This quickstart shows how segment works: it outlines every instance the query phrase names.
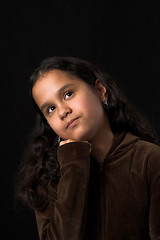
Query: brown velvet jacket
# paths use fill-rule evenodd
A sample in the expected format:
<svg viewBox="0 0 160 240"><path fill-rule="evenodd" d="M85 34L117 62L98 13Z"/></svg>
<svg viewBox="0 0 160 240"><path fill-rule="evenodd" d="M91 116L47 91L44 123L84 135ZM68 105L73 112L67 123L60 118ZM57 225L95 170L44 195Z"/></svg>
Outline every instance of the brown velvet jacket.
<svg viewBox="0 0 160 240"><path fill-rule="evenodd" d="M46 209L42 211L36 211L36 216L39 234L41 240L132 240L160 240L160 146L143 141L129 133L124 133L119 135L115 135L113 144L103 163L99 163L90 156L88 143L82 142L69 143L58 148L58 158L61 168L61 178L58 186L49 186L48 191L49 203Z"/></svg>

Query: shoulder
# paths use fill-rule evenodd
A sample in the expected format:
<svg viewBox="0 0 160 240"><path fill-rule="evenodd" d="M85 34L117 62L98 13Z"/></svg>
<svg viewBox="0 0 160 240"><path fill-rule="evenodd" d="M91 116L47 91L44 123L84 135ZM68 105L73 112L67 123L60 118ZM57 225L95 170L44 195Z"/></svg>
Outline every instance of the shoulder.
<svg viewBox="0 0 160 240"><path fill-rule="evenodd" d="M156 158L160 160L160 146L150 142L139 139L135 144L135 148L147 158Z"/></svg>
<svg viewBox="0 0 160 240"><path fill-rule="evenodd" d="M135 144L135 148L141 157L143 166L143 169L146 173L148 181L148 183L152 185L153 186L155 186L156 181L157 182L160 177L160 146L156 145L156 144L141 140L138 140Z"/></svg>
<svg viewBox="0 0 160 240"><path fill-rule="evenodd" d="M150 142L142 140L142 139L131 134L132 133L127 133L125 137L127 143L129 143L127 148L126 149L126 154L131 160L133 167L138 168L140 172L145 172L148 174L152 175L153 176L157 171L157 174L160 173L160 146Z"/></svg>
<svg viewBox="0 0 160 240"><path fill-rule="evenodd" d="M149 167L149 169L156 167L160 169L160 146L150 142L139 139L134 143L134 145L133 150L139 160L141 159L141 162L145 165Z"/></svg>
<svg viewBox="0 0 160 240"><path fill-rule="evenodd" d="M118 150L126 153L127 156L134 157L139 160L142 159L147 159L151 157L152 158L156 158L160 159L160 146L150 142L143 140L139 137L132 134L133 133L127 132L129 133L125 133L123 138L117 149Z"/></svg>

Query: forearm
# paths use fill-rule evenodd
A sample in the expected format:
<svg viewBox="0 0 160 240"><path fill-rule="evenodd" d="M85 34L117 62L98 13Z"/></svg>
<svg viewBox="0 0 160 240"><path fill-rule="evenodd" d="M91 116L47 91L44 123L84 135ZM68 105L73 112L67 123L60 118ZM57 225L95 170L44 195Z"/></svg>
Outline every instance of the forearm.
<svg viewBox="0 0 160 240"><path fill-rule="evenodd" d="M58 159L60 163L61 171L62 175L58 186L56 199L49 212L50 216L47 220L46 224L43 223L43 227L41 227L40 236L41 239L56 240L61 240L70 239L79 240L86 239L86 229L87 213L88 195L88 191L90 160L89 154L90 150L89 148L89 144L85 143L71 143L63 145L59 148L58 153ZM37 223L41 221L39 215ZM44 217L43 215L41 219ZM46 221L46 219L43 220Z"/></svg>

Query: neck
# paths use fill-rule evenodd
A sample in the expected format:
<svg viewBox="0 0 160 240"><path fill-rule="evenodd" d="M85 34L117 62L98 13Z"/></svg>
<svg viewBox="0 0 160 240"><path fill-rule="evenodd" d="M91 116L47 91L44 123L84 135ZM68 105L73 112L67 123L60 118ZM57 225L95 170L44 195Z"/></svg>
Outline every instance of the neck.
<svg viewBox="0 0 160 240"><path fill-rule="evenodd" d="M98 135L95 140L91 141L92 148L91 155L95 158L96 158L98 162L102 162L106 156L110 149L112 144L114 135L112 131L111 130L110 125L108 119L107 120L102 128L99 132Z"/></svg>

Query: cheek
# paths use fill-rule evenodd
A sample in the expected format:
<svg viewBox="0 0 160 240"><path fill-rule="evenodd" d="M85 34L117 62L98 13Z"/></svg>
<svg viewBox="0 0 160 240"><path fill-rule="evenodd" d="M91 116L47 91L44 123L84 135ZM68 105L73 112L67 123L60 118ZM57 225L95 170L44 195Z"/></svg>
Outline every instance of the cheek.
<svg viewBox="0 0 160 240"><path fill-rule="evenodd" d="M67 138L66 133L64 130L64 126L65 127L59 119L58 117L55 117L51 119L48 121L48 123L54 132L59 136L64 139L65 139Z"/></svg>
<svg viewBox="0 0 160 240"><path fill-rule="evenodd" d="M101 115L103 110L101 109L103 109L102 105L100 101L97 97L93 95L94 96L90 95L92 96L89 96L83 99L79 104L79 105L84 113L88 115L87 116L91 118L91 119L93 118L97 118L97 116Z"/></svg>
<svg viewBox="0 0 160 240"><path fill-rule="evenodd" d="M49 118L48 123L55 133L59 135L59 131L60 127L58 122L55 117L50 119Z"/></svg>

